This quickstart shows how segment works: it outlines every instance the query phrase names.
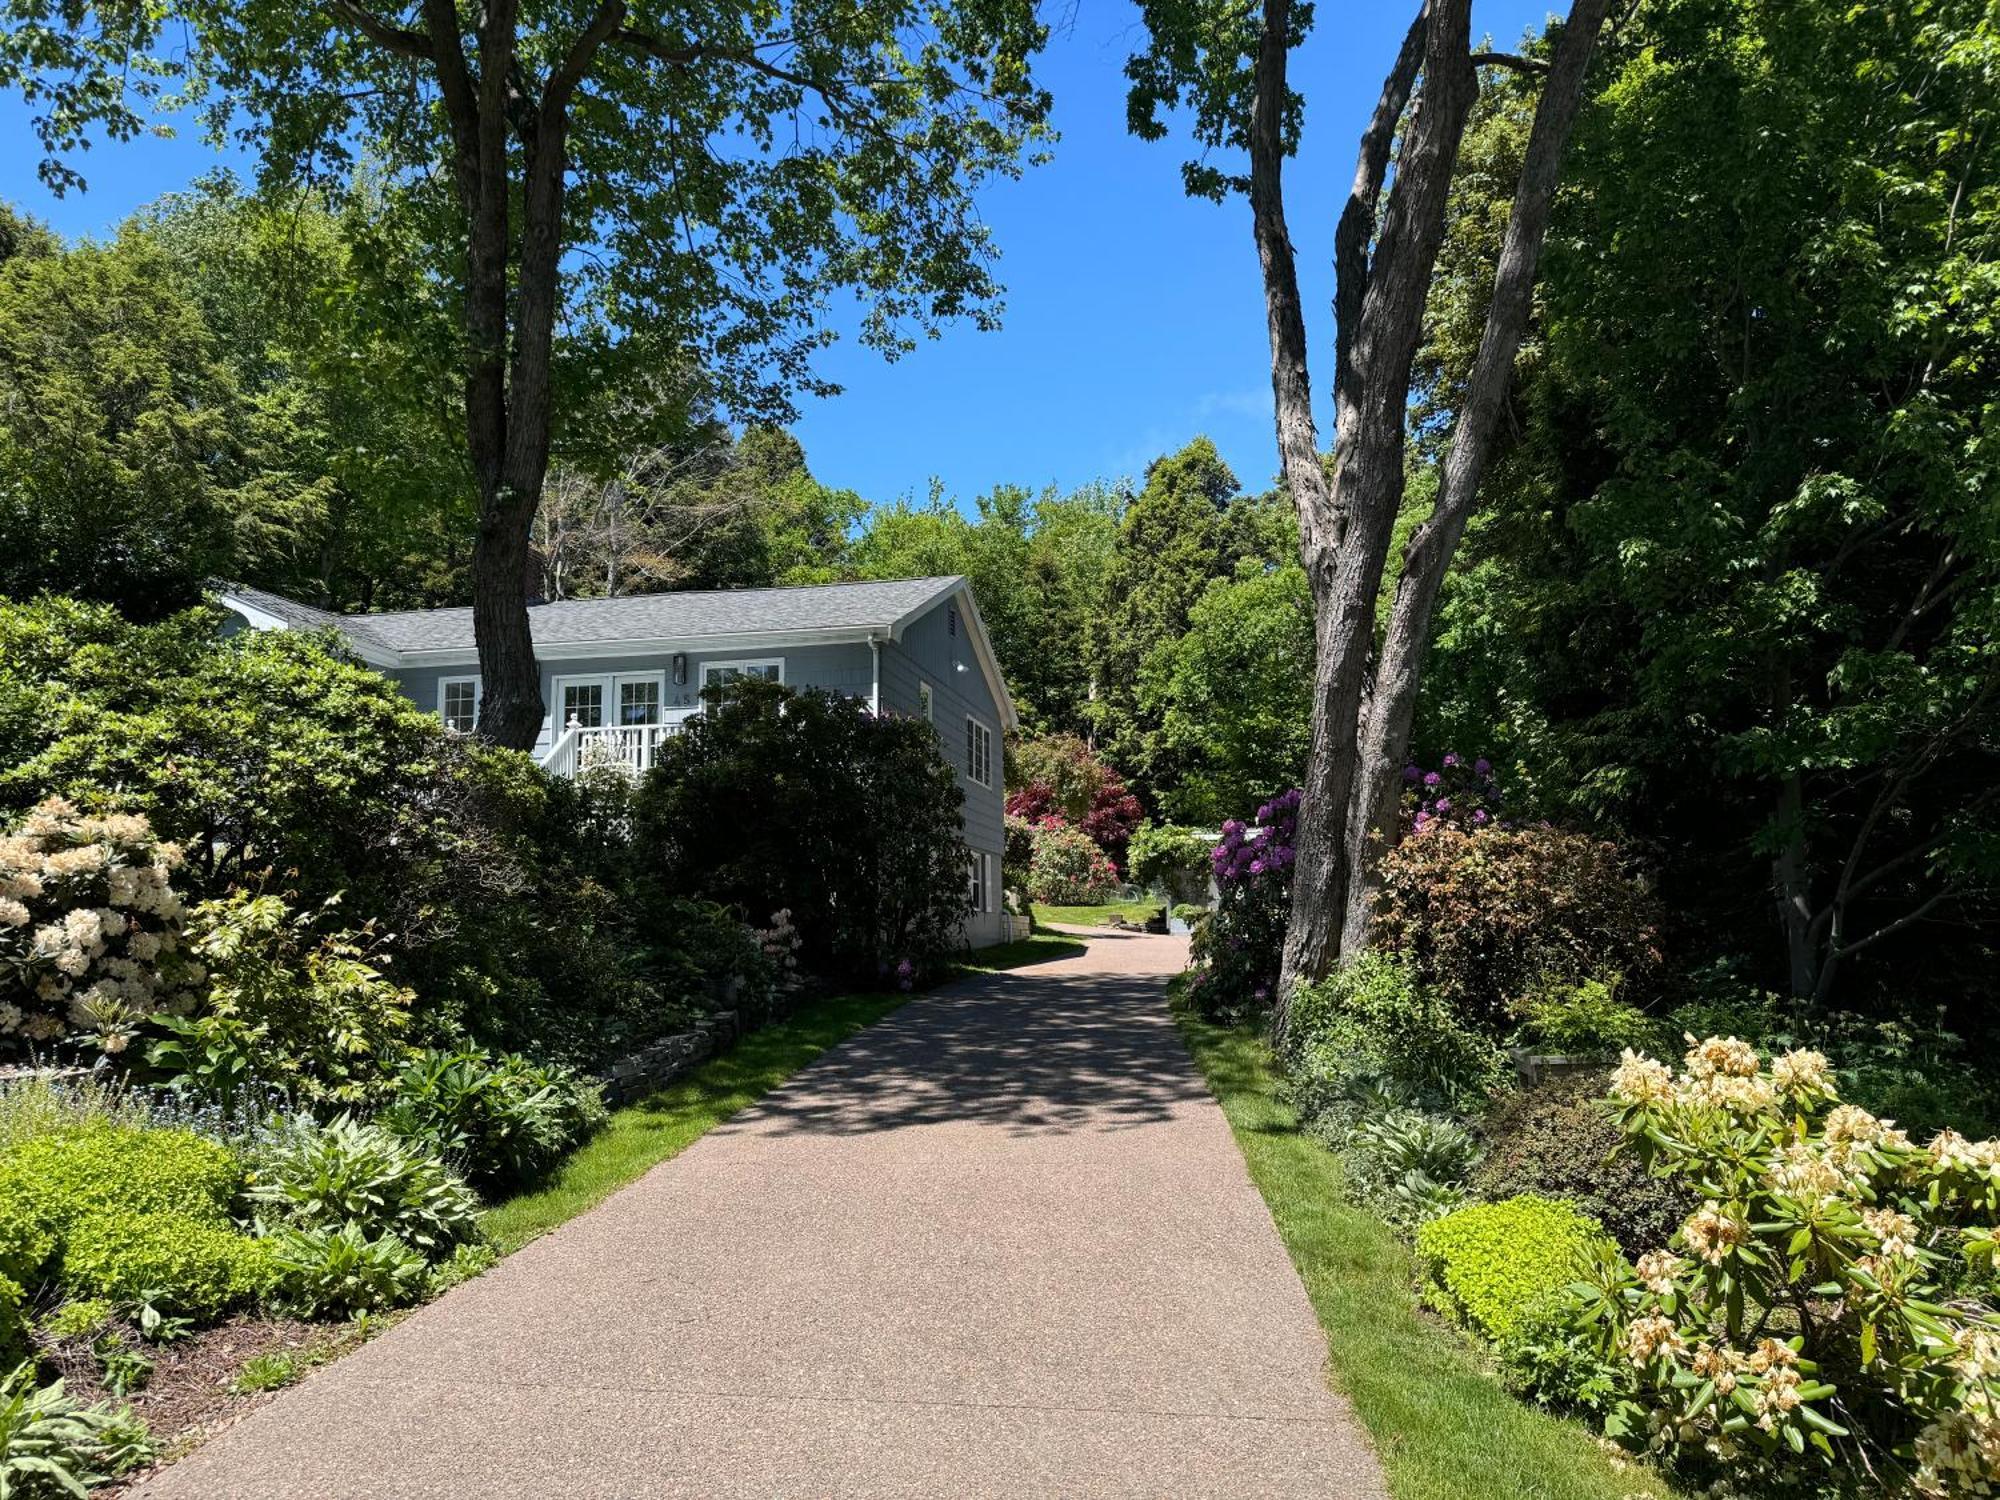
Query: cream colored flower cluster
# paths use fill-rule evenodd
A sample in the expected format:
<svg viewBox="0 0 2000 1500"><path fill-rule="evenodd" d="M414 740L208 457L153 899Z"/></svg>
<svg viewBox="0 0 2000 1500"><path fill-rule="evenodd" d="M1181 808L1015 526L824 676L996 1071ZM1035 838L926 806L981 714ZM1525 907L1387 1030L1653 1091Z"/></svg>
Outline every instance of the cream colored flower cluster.
<svg viewBox="0 0 2000 1500"><path fill-rule="evenodd" d="M181 954L182 903L171 882L181 857L176 845L156 839L146 818L132 814L86 815L65 799L51 798L35 808L12 833L0 838L0 1026L0 1043L47 1044L78 1032L94 1034L107 1051L123 1050L137 1020L159 1010L188 1008L202 972Z"/></svg>
<svg viewBox="0 0 2000 1500"><path fill-rule="evenodd" d="M1941 1496L1983 1496L2000 1493L2000 1412L1989 1387L1974 1386L1959 1407L1944 1412L1920 1431L1914 1443L1918 1463L1917 1486L1926 1494Z"/></svg>
<svg viewBox="0 0 2000 1500"><path fill-rule="evenodd" d="M1610 1082L1611 1097L1624 1104L1658 1109L1689 1108L1726 1111L1736 1115L1753 1115L1770 1109L1781 1099L1803 1106L1835 1098L1831 1066L1820 1052L1798 1049L1776 1058L1767 1074L1754 1047L1740 1039L1713 1036L1699 1041L1690 1036L1682 1073L1677 1078L1666 1064L1626 1048Z"/></svg>

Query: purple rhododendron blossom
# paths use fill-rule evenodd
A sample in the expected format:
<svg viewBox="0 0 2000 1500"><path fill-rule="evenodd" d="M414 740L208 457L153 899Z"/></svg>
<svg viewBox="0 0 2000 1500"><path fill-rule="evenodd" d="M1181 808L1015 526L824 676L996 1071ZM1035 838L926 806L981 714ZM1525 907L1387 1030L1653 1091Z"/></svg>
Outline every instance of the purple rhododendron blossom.
<svg viewBox="0 0 2000 1500"><path fill-rule="evenodd" d="M1482 777L1491 774L1491 762L1483 757L1475 760L1473 767L1474 772Z"/></svg>
<svg viewBox="0 0 2000 1500"><path fill-rule="evenodd" d="M1443 765L1447 768L1453 768L1458 767L1461 763L1460 757L1455 753L1447 753L1443 758Z"/></svg>

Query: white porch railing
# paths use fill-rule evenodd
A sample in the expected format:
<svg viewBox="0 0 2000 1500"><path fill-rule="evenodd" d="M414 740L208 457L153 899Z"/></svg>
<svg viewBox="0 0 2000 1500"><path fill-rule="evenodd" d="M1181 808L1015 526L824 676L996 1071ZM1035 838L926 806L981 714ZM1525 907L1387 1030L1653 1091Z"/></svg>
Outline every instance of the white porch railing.
<svg viewBox="0 0 2000 1500"><path fill-rule="evenodd" d="M652 767L659 746L664 740L678 734L698 709L669 714L665 721L657 724L586 726L572 720L539 763L552 774L573 778L583 769L604 765L616 766L637 777Z"/></svg>

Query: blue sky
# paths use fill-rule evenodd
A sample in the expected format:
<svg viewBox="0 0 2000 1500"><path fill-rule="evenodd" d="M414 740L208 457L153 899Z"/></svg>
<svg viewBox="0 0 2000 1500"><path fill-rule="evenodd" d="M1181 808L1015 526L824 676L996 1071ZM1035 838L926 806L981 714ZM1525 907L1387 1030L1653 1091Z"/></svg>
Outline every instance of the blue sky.
<svg viewBox="0 0 2000 1500"><path fill-rule="evenodd" d="M1151 458L1206 432L1248 487L1262 486L1276 470L1261 293L1246 204L1187 200L1179 184L1186 142L1139 143L1125 133L1122 64L1143 38L1131 5L1078 0L1043 61L1061 136L1052 163L986 190L981 209L1001 249L1008 312L999 332L956 328L893 364L848 341L827 352L821 367L845 387L841 396L806 403L796 429L818 478L877 500L924 494L933 475L962 503L998 483L1070 486L1140 473ZM1363 5L1320 0L1316 30L1294 63L1294 81L1307 98L1305 143L1287 172L1287 203L1314 340L1314 382L1324 391L1331 376L1331 234L1340 196L1352 176L1356 140L1413 10L1413 0ZM17 148L0 168L0 193L69 235L104 233L138 205L187 183L218 161L197 138L101 144L81 161L91 190L54 200L33 177L31 153ZM1549 10L1546 0L1475 0L1474 27L1510 44ZM13 98L0 101L0 139L25 140L25 111ZM837 307L835 326L851 323L850 308Z"/></svg>

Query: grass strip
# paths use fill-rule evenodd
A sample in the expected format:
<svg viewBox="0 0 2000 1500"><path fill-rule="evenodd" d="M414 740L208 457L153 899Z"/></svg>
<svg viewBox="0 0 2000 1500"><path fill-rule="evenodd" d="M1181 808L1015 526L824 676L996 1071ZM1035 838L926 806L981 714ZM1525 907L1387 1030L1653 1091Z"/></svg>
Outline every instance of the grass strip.
<svg viewBox="0 0 2000 1500"><path fill-rule="evenodd" d="M1156 898L1134 901L1116 902L1099 905L1063 906L1037 902L1032 905L1033 915L1037 923L1054 923L1068 926L1085 927L1108 925L1115 917L1123 916L1127 921L1138 922L1158 914L1168 906L1165 901Z"/></svg>
<svg viewBox="0 0 2000 1500"><path fill-rule="evenodd" d="M1663 1478L1606 1452L1587 1429L1516 1400L1502 1388L1467 1342L1422 1316L1413 1292L1411 1254L1384 1223L1343 1200L1339 1158L1300 1130L1296 1114L1283 1099L1269 1047L1256 1032L1209 1024L1177 1003L1175 1012L1187 1044L1226 1116L1326 1334L1335 1386L1348 1395L1380 1454L1395 1500L1607 1500L1611 1497L1671 1494Z"/></svg>
<svg viewBox="0 0 2000 1500"><path fill-rule="evenodd" d="M614 1111L604 1129L570 1156L546 1183L496 1204L482 1217L485 1231L497 1253L504 1256L595 1205L654 1166L673 1157L713 1127L749 1105L832 1046L877 1021L911 998L901 994L866 994L834 997L814 1002L795 1015L751 1033L726 1054L707 1061L694 1072L645 1099Z"/></svg>

